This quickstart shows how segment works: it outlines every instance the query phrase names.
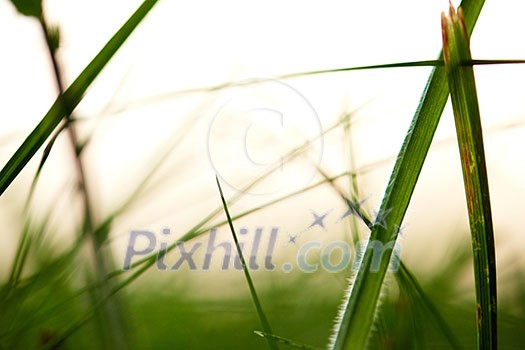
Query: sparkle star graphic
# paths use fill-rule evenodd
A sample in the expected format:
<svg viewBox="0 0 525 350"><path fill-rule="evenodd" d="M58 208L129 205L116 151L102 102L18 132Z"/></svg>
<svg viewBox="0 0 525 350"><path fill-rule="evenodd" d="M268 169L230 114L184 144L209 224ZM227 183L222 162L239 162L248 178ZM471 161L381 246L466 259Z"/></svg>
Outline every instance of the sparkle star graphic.
<svg viewBox="0 0 525 350"><path fill-rule="evenodd" d="M289 239L288 242L288 243L292 244L296 244L297 235L292 235L288 234Z"/></svg>
<svg viewBox="0 0 525 350"><path fill-rule="evenodd" d="M345 197L345 200L347 204L348 208L346 212L344 213L340 219L341 220L347 217L347 216L354 215L359 218L362 218L361 213L361 208L364 203L369 199L369 197L365 198L365 199L358 202L357 203Z"/></svg>
<svg viewBox="0 0 525 350"><path fill-rule="evenodd" d="M314 222L307 228L309 229L315 226L319 226L326 230L325 223L324 225L324 220L329 213L330 212L326 212L326 213L322 215L318 215L316 212L312 211L312 213L314 217Z"/></svg>
<svg viewBox="0 0 525 350"><path fill-rule="evenodd" d="M387 229L387 225L385 221L386 217L389 215L392 210L392 208L389 208L389 209L382 211L380 209L380 213L376 212L376 217L374 221L373 226L380 226L384 228L385 229Z"/></svg>

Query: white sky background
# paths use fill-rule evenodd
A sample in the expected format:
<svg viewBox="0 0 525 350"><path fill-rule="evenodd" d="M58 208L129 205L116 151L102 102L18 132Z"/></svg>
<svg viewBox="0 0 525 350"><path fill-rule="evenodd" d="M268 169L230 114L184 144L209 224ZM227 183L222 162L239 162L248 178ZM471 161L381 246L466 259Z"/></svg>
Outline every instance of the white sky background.
<svg viewBox="0 0 525 350"><path fill-rule="evenodd" d="M189 113L204 103L194 136L181 146L182 152L165 167L174 170L172 181L149 197L120 222L116 235L125 238L130 229L144 227L154 231L166 226L181 232L194 222L182 218L201 217L219 203L206 150L207 129L220 107L243 91L236 89L209 96L200 94L139 104L143 100L183 89L214 85L233 80L274 77L285 73L386 63L434 59L441 48L440 13L448 7L448 1L338 1L307 3L303 1L270 1L255 3L240 1L177 1L161 0L96 81L77 110L76 115L96 122L85 124L87 133L94 133L87 155L89 172L99 217L105 215L128 194ZM360 107L354 132L359 167L397 154L429 72L428 68L407 68L326 75L284 81L304 96L318 113L323 129L331 126L343 111ZM509 247L523 234L525 179L523 144L525 113L525 66L475 68L485 135L496 230ZM0 0L0 161L4 164L46 112L55 98L53 78L37 24L32 20L18 15L8 1ZM466 213L457 146L453 140L432 147L407 216L407 228L403 244L411 249L413 259L427 257L417 253L423 245L435 246L436 234L445 248L451 244L440 235L458 233L467 226ZM46 12L51 22L59 25L62 36L60 59L66 80L70 83L141 2L137 1L77 1L55 0L46 2ZM486 2L472 39L473 57L482 59L525 58L523 4L518 0L500 0ZM253 222L270 219L304 226L310 223L310 210L323 211L333 210L334 219L342 207L328 189L301 202L300 210L271 211L254 217ZM39 203L46 209L54 200L72 171L66 142L60 142L39 187ZM32 162L32 168L26 170L0 200L0 212L5 223L0 241L5 242L7 232L15 234L22 223L16 216L23 204L36 163ZM391 162L377 168L362 180L364 196L370 196L370 209L377 209L392 167ZM321 165L333 175L347 167L339 135L326 139ZM448 107L436 136L435 141L455 138L452 116ZM315 134L315 126L302 125L295 136L285 142L300 140L302 134ZM67 201L56 206L66 211ZM516 127L504 129L510 123L518 123ZM232 162L229 171L239 171Z"/></svg>

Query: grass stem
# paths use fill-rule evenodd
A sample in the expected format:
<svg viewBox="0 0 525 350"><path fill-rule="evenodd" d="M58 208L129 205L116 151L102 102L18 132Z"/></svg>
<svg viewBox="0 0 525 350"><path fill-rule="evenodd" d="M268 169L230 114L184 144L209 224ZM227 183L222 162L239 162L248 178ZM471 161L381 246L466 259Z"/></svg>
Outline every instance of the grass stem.
<svg viewBox="0 0 525 350"><path fill-rule="evenodd" d="M239 244L238 240L228 208L218 177L216 175L216 181L219 191L221 199L228 222L233 238L237 251L239 258L240 258L243 270L250 292L253 301L262 327L266 334L273 334L269 323L265 315L264 311L257 295L256 290L254 285L245 260L241 247ZM273 350L278 350L277 344L273 338L269 337L265 337L268 343L269 348Z"/></svg>
<svg viewBox="0 0 525 350"><path fill-rule="evenodd" d="M456 13L454 7L450 5L449 14L442 13L442 25L444 57L452 103L461 161L470 226L473 253L477 307L477 329L478 349L497 349L497 300L496 265L494 237L488 180L485 158L482 130L473 67L462 64L471 60L471 55L469 45L469 39L461 9Z"/></svg>

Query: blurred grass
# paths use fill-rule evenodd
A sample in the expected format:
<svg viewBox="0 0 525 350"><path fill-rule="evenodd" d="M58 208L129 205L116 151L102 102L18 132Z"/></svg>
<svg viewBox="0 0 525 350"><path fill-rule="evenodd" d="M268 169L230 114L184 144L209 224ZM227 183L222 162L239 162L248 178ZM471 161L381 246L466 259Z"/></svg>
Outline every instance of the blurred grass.
<svg viewBox="0 0 525 350"><path fill-rule="evenodd" d="M187 272L180 271L176 273L165 272L165 277L159 279L149 276L125 289L126 315L133 349L171 349L175 348L198 349L268 349L265 340L254 334L254 330L260 330L259 321L248 293L238 292L246 289L240 270L232 295L216 297L214 290L224 288L219 276L228 272L213 271L198 274L208 287L206 291L193 284ZM57 336L75 320L82 317L90 309L89 294L78 295L78 267L72 263L77 258L49 258L54 255L52 250L38 249L47 259L33 257L32 265L38 267L34 278L26 279L10 297L6 298L6 289L2 288L0 328L0 349L38 349L42 338ZM339 302L342 297L342 285L339 279L328 273L277 275L256 272L253 277L275 334L312 346L324 348L331 331ZM392 280L388 282L388 292L380 308L381 317L371 337L370 347L380 349L450 349L449 342L418 300L406 291L403 286ZM422 286L436 305L460 342L460 349L470 349L476 346L475 316L471 311L475 304L474 293L466 293L459 285L473 260L469 259L460 264L454 259L442 267L441 273L425 276ZM502 349L519 349L525 340L525 334L520 331L525 323L524 315L518 317L511 315L522 302L522 293L505 296L505 303L500 310L500 343ZM88 349L99 348L97 324L94 318L68 338L59 349ZM514 285L515 291L525 291L524 279ZM469 245L464 245L460 250L469 255ZM58 310L50 307L62 303Z"/></svg>

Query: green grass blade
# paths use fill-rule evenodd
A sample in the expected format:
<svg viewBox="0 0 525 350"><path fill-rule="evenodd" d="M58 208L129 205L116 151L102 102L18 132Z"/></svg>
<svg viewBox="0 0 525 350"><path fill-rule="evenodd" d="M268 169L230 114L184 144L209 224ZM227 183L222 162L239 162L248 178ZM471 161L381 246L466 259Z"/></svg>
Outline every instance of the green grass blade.
<svg viewBox="0 0 525 350"><path fill-rule="evenodd" d="M25 210L27 211L29 210L29 206L38 182L38 180L45 164L57 139L60 134L65 128L66 124L65 123L62 127L58 128L54 135L49 139L48 143L44 149L40 162L38 166L31 185L26 203Z"/></svg>
<svg viewBox="0 0 525 350"><path fill-rule="evenodd" d="M37 18L37 19L41 17L42 13L42 0L11 0L11 2L21 14Z"/></svg>
<svg viewBox="0 0 525 350"><path fill-rule="evenodd" d="M448 89L446 73L442 67L435 67L431 73L421 101L417 109L411 125L400 151L382 202L378 216L382 220L373 227L370 237L371 244L368 245L355 280L351 282L351 292L342 309L342 313L333 338L332 349L361 349L365 348L373 322L384 278L388 268L392 253L389 249L382 255L378 271L372 272L370 268L374 257L374 245L378 243L385 245L397 239L397 235L428 151L448 96ZM468 31L472 31L485 0L466 0L462 2L465 13L466 22Z"/></svg>
<svg viewBox="0 0 525 350"><path fill-rule="evenodd" d="M349 169L354 173L349 176L351 199L354 203L359 203L360 193L357 180L359 178L355 172L356 168L355 159L356 157L355 152L354 141L352 133L352 126L353 122L351 119L354 113L347 113L342 116L343 123L344 139L343 145L344 151L348 152L347 156ZM352 214L349 228L354 244L360 241L359 234L358 218ZM335 188L335 183L330 181L331 186ZM342 192L338 191L341 196ZM327 177L323 174L325 178Z"/></svg>
<svg viewBox="0 0 525 350"><path fill-rule="evenodd" d="M391 63L375 65L358 66L300 72L290 73L272 77L269 79L276 80L282 80L335 73L339 73L364 70L400 68L417 67L443 67L445 62L441 59L429 60ZM140 107L152 103L156 103L167 100L190 94L207 93L217 92L226 89L238 87L244 87L259 84L267 80L255 79L248 79L244 80L227 82L211 86L186 89L164 93L159 95L152 96L137 100L125 107L117 108L118 113L131 107ZM519 59L498 59L494 60L480 59L474 59L468 64L473 65L495 65L518 64L524 64L525 60Z"/></svg>
<svg viewBox="0 0 525 350"><path fill-rule="evenodd" d="M145 0L143 3L126 22L115 34L75 80L65 92L63 96L59 96L48 112L15 153L10 159L0 172L0 196L7 189L12 182L55 129L66 115L70 114L80 101L90 85L99 74L113 56L127 39L157 2L157 0ZM63 107L62 99L67 102L65 104L69 110Z"/></svg>
<svg viewBox="0 0 525 350"><path fill-rule="evenodd" d="M461 8L457 14L451 4L449 14L442 14L444 59L446 68L453 109L463 174L469 218L473 251L477 307L477 331L478 349L497 349L497 303L496 264L493 227L487 174L479 109L473 68L463 64L471 60L468 35L465 29Z"/></svg>
<svg viewBox="0 0 525 350"><path fill-rule="evenodd" d="M245 260L242 250L239 244L238 240L228 208L218 177L216 175L216 181L219 191L224 210L227 218L228 222L233 238L241 263L246 280L249 287L251 296L255 306L261 325L263 329L266 334L273 334L270 325L266 317L263 309L259 299ZM269 337L265 337L268 343L269 348L273 350L278 350L277 344L273 338Z"/></svg>
<svg viewBox="0 0 525 350"><path fill-rule="evenodd" d="M20 279L22 275L23 270L25 266L29 252L33 243L33 239L30 235L30 231L29 222L26 222L21 233L20 238L15 256L7 284L9 286L16 286Z"/></svg>
<svg viewBox="0 0 525 350"><path fill-rule="evenodd" d="M434 303L425 292L413 273L409 269L401 259L399 273L396 274L396 278L399 284L406 288L410 293L412 298L416 299L427 312L431 315L433 320L438 328L446 338L449 343L451 349L459 349L461 348L459 339L454 334L451 329Z"/></svg>
<svg viewBox="0 0 525 350"><path fill-rule="evenodd" d="M399 265L399 273L396 274L396 278L399 284L403 286L420 301L423 307L427 310L439 329L447 339L453 349L459 349L459 342L456 338L441 314L430 298L426 294L416 277L404 263L400 258ZM327 182L347 205L352 206L357 215L352 215L352 221L355 222L359 219L371 230L373 229L373 222L359 205L359 197L355 197L348 199L344 194L343 190L317 165L318 172L324 177ZM348 174L354 182L358 174ZM357 183L353 188L354 193L358 192L357 189ZM356 244L359 241L355 240Z"/></svg>
<svg viewBox="0 0 525 350"><path fill-rule="evenodd" d="M293 348L307 350L321 350L318 348L314 347L304 344L299 343L289 339L275 335L259 331L254 331L255 334L266 339L273 339L278 342Z"/></svg>

